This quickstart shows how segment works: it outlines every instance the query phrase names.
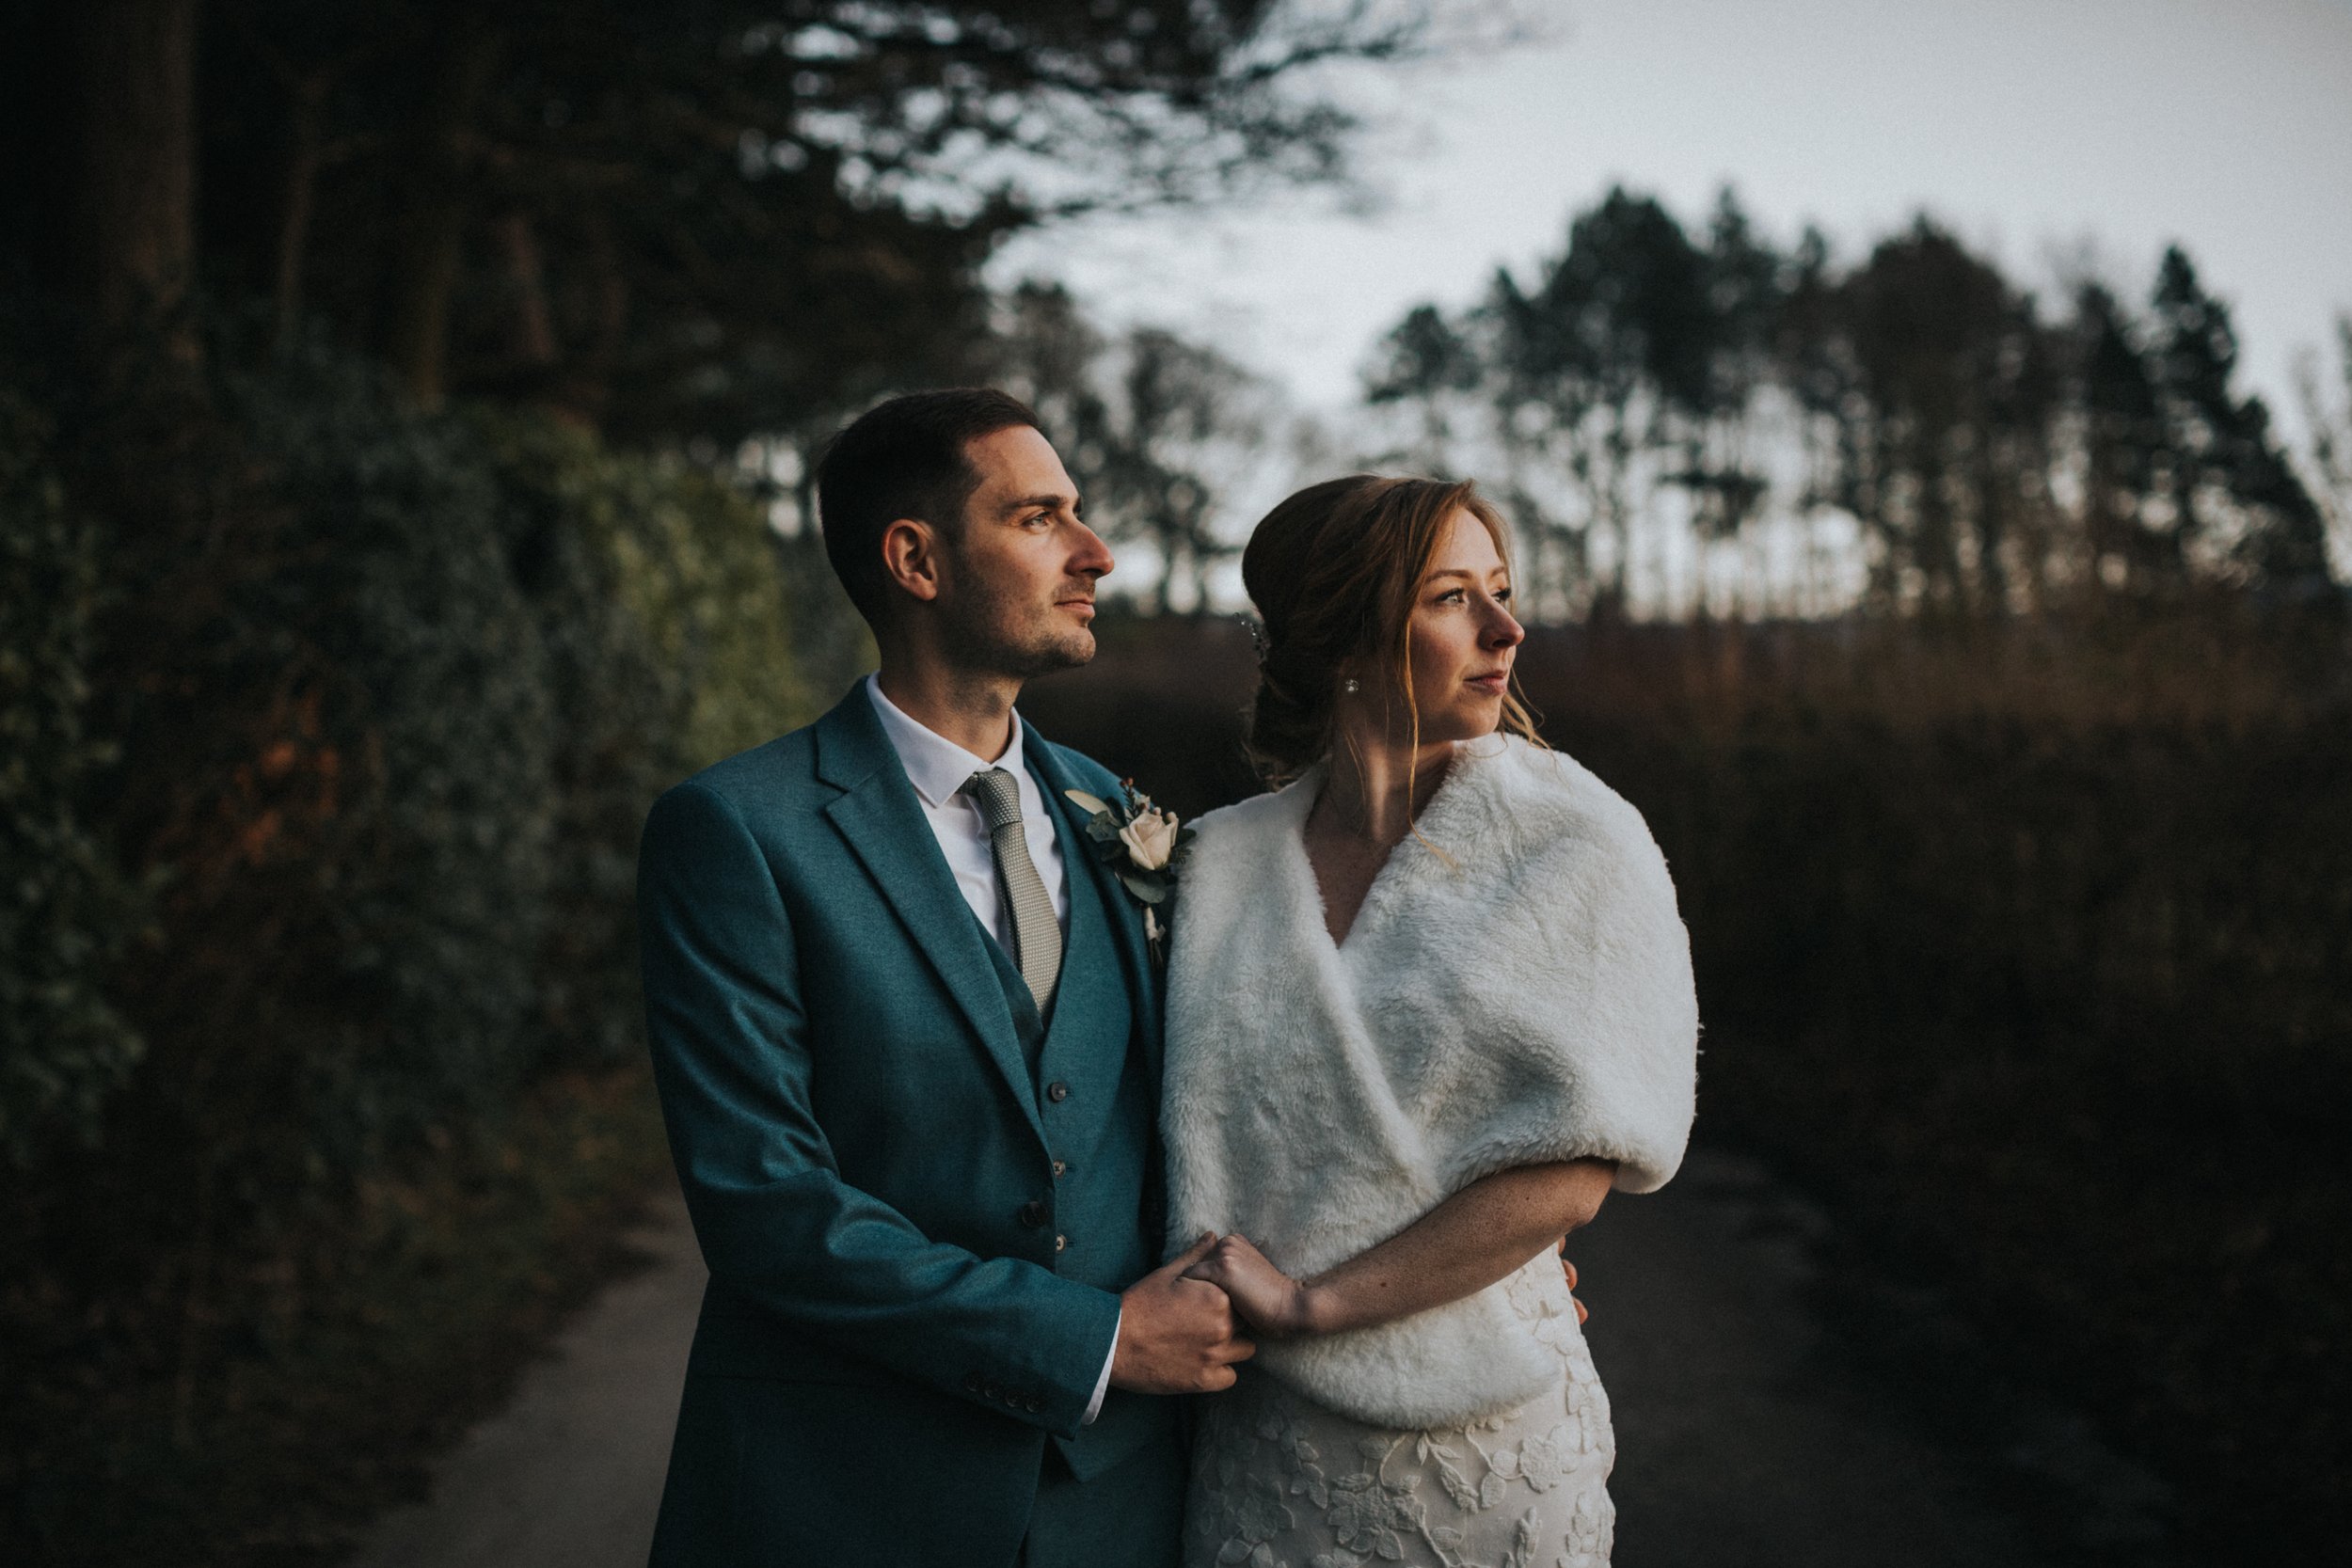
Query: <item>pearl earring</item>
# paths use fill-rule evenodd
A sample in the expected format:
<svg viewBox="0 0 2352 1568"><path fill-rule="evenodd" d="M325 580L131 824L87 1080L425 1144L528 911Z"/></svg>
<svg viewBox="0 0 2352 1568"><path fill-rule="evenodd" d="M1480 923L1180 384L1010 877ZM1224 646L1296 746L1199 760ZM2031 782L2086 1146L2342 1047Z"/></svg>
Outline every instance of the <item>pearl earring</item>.
<svg viewBox="0 0 2352 1568"><path fill-rule="evenodd" d="M1359 689L1359 682L1355 678L1344 679L1343 686L1343 691L1351 695L1357 693Z"/></svg>

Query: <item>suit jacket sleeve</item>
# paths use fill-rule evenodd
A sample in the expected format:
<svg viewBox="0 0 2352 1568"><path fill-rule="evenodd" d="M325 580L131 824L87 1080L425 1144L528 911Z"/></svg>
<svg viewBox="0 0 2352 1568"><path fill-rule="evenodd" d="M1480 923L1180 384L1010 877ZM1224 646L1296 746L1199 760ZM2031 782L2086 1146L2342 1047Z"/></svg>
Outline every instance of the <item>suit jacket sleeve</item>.
<svg viewBox="0 0 2352 1568"><path fill-rule="evenodd" d="M809 1022L802 1006L791 925L767 858L732 806L717 793L690 781L662 796L649 816L641 850L638 903L651 1048L672 1149L707 1268L792 1327L919 1381L1067 1436L1077 1433L1118 1325L1120 1298L1020 1259L986 1257L930 1239L898 1211L845 1181L810 1103Z"/></svg>

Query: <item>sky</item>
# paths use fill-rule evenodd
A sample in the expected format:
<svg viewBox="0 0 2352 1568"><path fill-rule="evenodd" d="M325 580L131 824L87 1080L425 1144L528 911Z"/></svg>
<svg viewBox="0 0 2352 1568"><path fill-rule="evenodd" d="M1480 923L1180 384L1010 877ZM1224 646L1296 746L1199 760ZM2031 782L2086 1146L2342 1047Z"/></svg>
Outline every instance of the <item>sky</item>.
<svg viewBox="0 0 2352 1568"><path fill-rule="evenodd" d="M1541 36L1532 42L1400 69L1357 70L1335 84L1374 122L1359 162L1378 207L1357 214L1327 195L1290 192L1238 207L1089 221L1018 239L993 263L998 282L1032 276L1065 281L1106 323L1168 325L1279 378L1310 408L1343 408L1374 341L1415 302L1460 306L1478 298L1498 264L1522 270L1561 245L1568 214L1619 182L1654 194L1694 226L1728 182L1764 231L1787 243L1810 221L1849 259L1924 209L2043 295L2086 258L2132 296L2142 296L2165 244L2180 241L2235 315L2249 388L2264 392L2294 431L2293 356L2328 342L2334 317L2352 309L2352 0L1523 0Z"/></svg>

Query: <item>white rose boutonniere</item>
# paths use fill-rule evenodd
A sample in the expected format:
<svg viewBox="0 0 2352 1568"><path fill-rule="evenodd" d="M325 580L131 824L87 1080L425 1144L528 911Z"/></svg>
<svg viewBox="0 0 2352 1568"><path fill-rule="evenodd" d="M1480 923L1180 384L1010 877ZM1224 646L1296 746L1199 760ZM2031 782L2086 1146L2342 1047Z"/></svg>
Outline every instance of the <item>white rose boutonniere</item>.
<svg viewBox="0 0 2352 1568"><path fill-rule="evenodd" d="M1196 834L1192 829L1181 826L1176 815L1157 807L1127 779L1120 784L1121 799L1116 805L1083 790L1065 790L1066 797L1090 814L1086 830L1097 854L1143 910L1147 944L1155 962L1165 963L1168 927L1160 916L1174 895L1181 854Z"/></svg>

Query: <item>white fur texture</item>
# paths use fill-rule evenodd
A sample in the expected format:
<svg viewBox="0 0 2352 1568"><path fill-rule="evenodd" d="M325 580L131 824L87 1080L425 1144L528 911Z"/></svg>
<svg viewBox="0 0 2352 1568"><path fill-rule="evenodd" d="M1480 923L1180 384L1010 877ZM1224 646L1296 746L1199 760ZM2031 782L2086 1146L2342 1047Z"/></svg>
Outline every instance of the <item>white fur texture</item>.
<svg viewBox="0 0 2352 1568"><path fill-rule="evenodd" d="M1466 748L1372 887L1343 947L1333 947L1301 834L1321 774L1204 816L1182 871L1169 972L1163 1126L1169 1164L1170 1253L1206 1230L1242 1232L1294 1276L1319 1273L1392 1236L1476 1178L1516 1165L1591 1156L1619 1161L1617 1189L1637 1194L1661 1187L1679 1165L1692 1116L1697 1022L1687 940L1663 860L1637 811L1569 757L1502 736ZM1559 1383L1563 1368L1522 1314L1565 1307L1556 1261L1546 1252L1510 1278L1457 1302L1368 1330L1261 1345L1260 1363L1312 1399L1359 1419L1397 1428L1443 1427L1507 1411Z"/></svg>

